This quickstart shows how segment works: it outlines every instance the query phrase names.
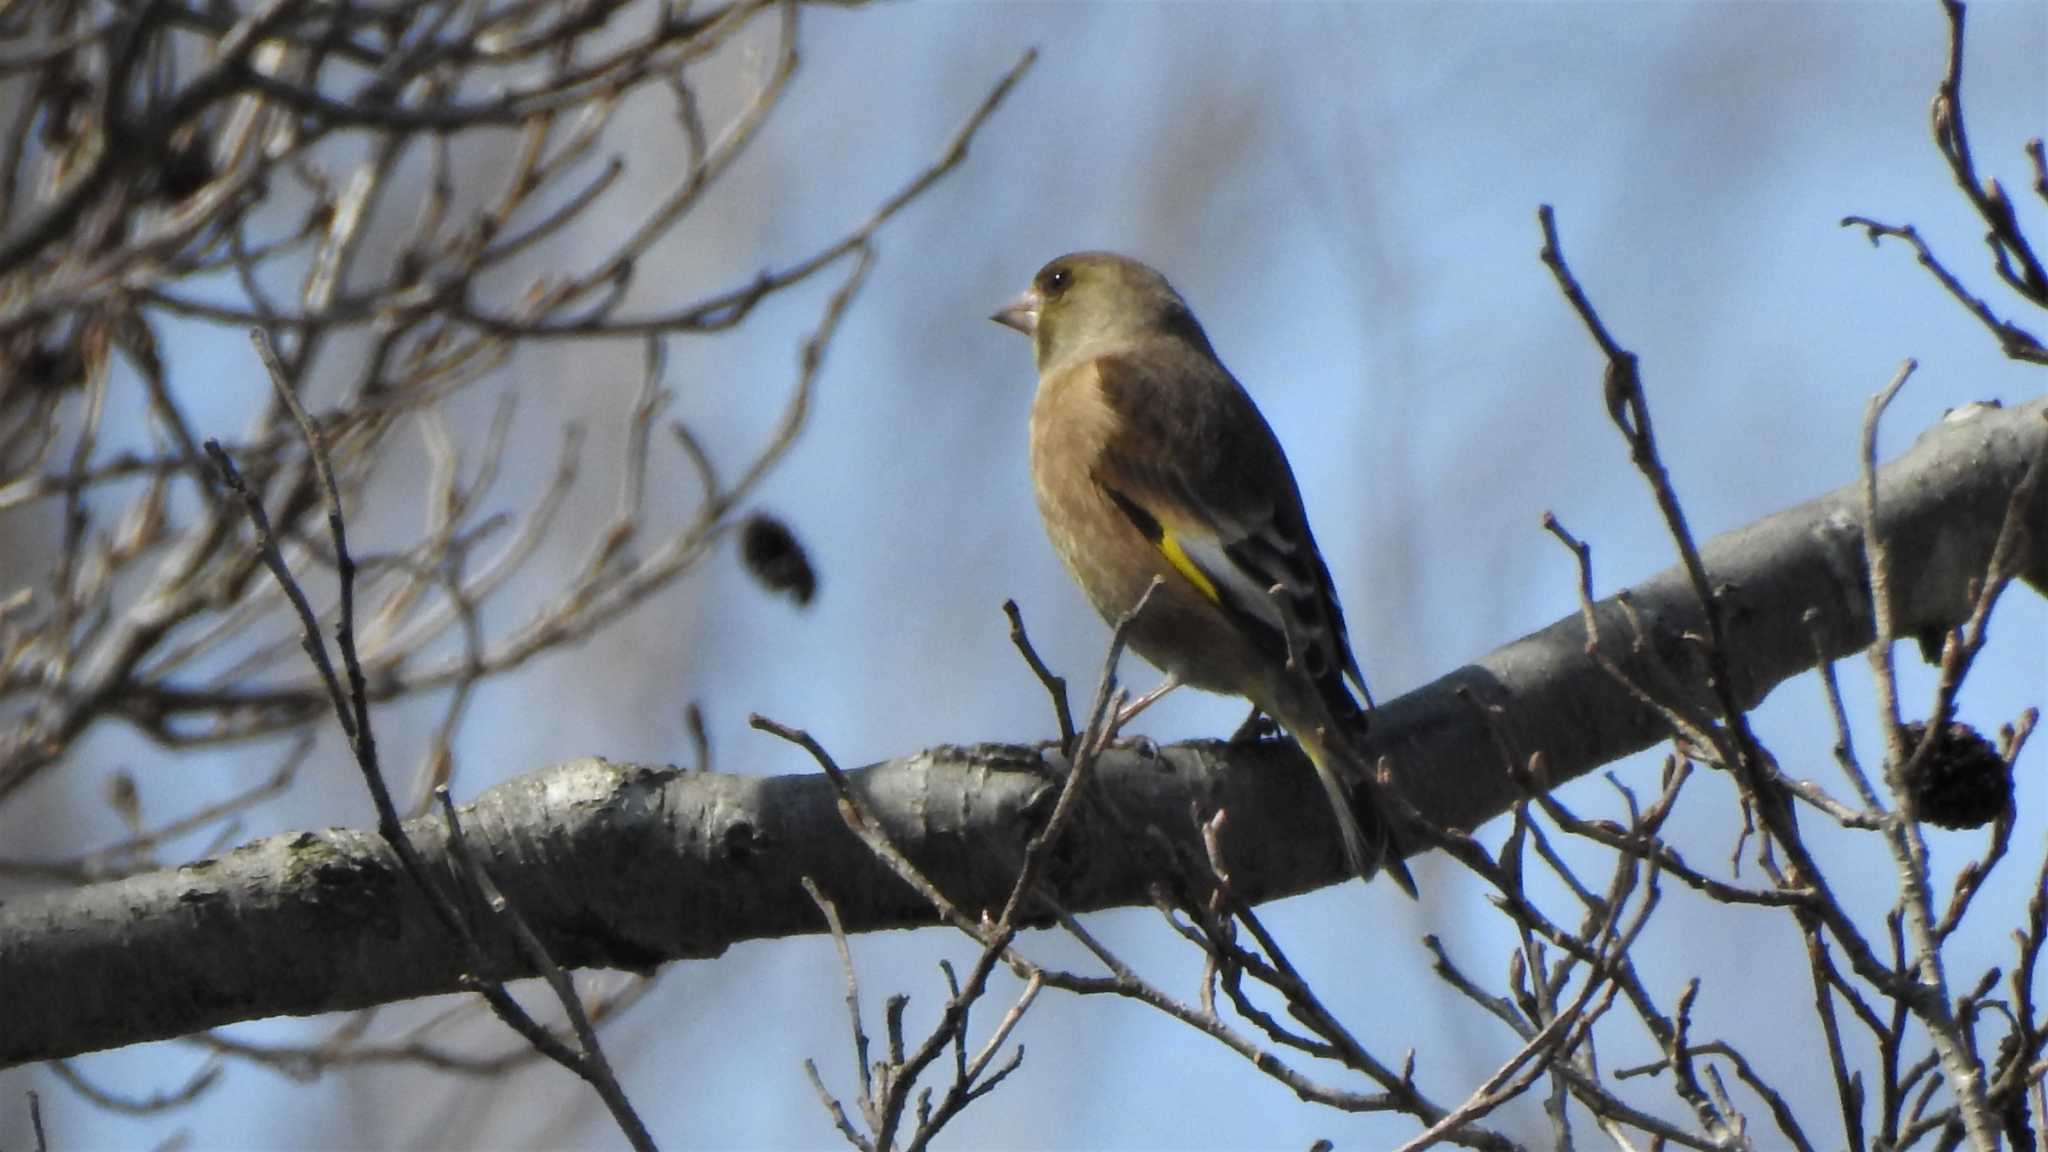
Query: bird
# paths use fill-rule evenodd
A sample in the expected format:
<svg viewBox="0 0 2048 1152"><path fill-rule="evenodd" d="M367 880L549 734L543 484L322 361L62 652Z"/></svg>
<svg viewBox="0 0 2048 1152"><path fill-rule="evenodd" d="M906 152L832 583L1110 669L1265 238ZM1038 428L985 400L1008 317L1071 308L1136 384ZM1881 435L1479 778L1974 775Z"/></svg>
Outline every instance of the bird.
<svg viewBox="0 0 2048 1152"><path fill-rule="evenodd" d="M1367 880L1383 869L1410 898L1417 893L1371 785L1361 740L1367 717L1350 686L1367 693L1325 562L1316 546L1287 456L1250 395L1219 359L1189 306L1160 273L1140 261L1110 252L1086 251L1059 256L1039 269L1026 290L990 318L1031 338L1039 379L1030 414L1030 460L1035 499L1054 549L1100 615L1115 624L1151 593L1126 629L1126 645L1166 675L1138 706L1179 685L1243 697L1287 731L1305 751L1330 802L1351 871Z"/></svg>

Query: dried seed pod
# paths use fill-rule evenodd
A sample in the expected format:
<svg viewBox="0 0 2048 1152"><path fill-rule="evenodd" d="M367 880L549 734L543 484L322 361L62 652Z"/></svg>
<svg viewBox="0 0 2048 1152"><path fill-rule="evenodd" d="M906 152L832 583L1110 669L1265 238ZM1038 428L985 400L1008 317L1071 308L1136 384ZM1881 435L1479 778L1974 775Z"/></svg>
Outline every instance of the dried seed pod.
<svg viewBox="0 0 2048 1152"><path fill-rule="evenodd" d="M1991 742L1969 725L1952 722L1940 726L1935 744L1908 782L1914 793L1922 820L1946 829L1982 828L2008 811L2013 801L2010 769ZM1904 724L1907 749L1916 748L1925 735L1926 725L1918 721Z"/></svg>
<svg viewBox="0 0 2048 1152"><path fill-rule="evenodd" d="M772 515L757 512L749 516L742 526L741 541L742 561L749 573L767 589L787 596L800 606L807 606L816 593L817 575L803 546L786 524Z"/></svg>

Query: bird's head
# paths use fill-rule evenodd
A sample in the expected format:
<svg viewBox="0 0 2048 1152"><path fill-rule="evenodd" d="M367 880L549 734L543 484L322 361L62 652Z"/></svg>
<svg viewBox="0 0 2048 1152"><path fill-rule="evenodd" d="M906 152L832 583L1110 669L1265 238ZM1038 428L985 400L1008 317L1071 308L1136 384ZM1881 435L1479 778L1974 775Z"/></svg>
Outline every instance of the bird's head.
<svg viewBox="0 0 2048 1152"><path fill-rule="evenodd" d="M1036 362L1042 372L1071 358L1161 334L1191 339L1206 348L1208 343L1186 303L1158 272L1138 261L1108 252L1081 252L1062 256L1041 267L1028 289L990 318L1033 338Z"/></svg>

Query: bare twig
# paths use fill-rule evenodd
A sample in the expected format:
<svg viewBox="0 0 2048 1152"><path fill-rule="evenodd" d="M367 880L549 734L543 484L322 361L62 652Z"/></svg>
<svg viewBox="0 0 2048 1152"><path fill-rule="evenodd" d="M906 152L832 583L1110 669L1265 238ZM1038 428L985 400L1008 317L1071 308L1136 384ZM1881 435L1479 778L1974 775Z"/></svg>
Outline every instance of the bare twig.
<svg viewBox="0 0 2048 1152"><path fill-rule="evenodd" d="M1019 608L1014 600L1005 600L1003 609L1010 624L1010 638L1051 699L1060 733L1060 749L1063 756L1071 757L1074 753L1076 737L1065 680L1050 671L1033 647L1026 633Z"/></svg>
<svg viewBox="0 0 2048 1152"><path fill-rule="evenodd" d="M468 880L487 905L510 926L524 953L547 977L578 1035L579 1050L569 1050L536 1022L488 975L485 955L454 898L433 878L402 824L383 777L368 711L366 681L356 649L353 607L354 560L349 554L338 486L334 482L326 444L293 393L283 365L260 332L253 335L278 394L301 427L326 501L330 539L340 583L340 618L334 637L349 684L345 693L328 653L307 597L281 555L260 497L245 484L230 458L215 440L206 445L224 484L241 501L257 533L259 552L301 620L303 646L319 673L378 812L380 832L465 951L476 987L500 1018L543 1053L592 1084L635 1149L656 1147L615 1080L570 982L471 857L444 788L439 790L449 826L451 846L468 868Z"/></svg>

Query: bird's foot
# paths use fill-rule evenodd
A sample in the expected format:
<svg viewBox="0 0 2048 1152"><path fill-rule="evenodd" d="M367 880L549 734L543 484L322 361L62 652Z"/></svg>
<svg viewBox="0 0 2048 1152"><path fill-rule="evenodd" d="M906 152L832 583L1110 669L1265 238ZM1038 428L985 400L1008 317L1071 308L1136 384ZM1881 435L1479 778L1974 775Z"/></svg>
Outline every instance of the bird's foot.
<svg viewBox="0 0 2048 1152"><path fill-rule="evenodd" d="M1117 713L1110 726L1110 733L1113 738L1129 723L1148 708L1180 685L1181 681L1176 676L1169 674L1159 685L1134 701Z"/></svg>

